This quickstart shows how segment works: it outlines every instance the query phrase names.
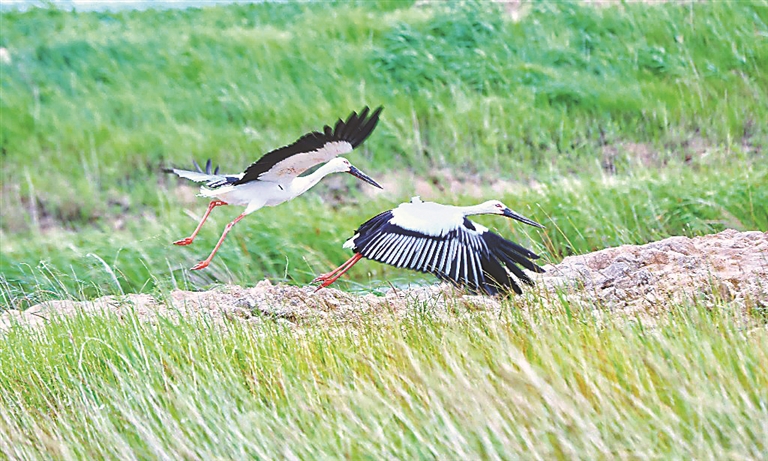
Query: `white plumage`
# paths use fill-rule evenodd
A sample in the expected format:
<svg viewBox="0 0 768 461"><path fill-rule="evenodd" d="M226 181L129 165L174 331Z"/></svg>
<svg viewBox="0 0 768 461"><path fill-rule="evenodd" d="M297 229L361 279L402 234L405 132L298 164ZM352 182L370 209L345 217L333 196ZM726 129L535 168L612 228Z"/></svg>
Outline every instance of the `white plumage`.
<svg viewBox="0 0 768 461"><path fill-rule="evenodd" d="M315 280L323 282L318 289L331 284L363 257L398 267L434 274L442 279L489 294L495 294L502 290L511 290L522 293L518 282L533 285L532 279L518 266L534 272L544 271L531 260L540 258L535 253L497 235L486 228L469 220L467 216L483 214L499 214L539 228L540 224L514 212L499 201L491 200L475 206L461 207L422 201L416 196L410 203L403 203L393 210L385 211L362 224L353 237L345 242L344 248L352 249L356 254L348 261L333 272L320 276Z"/></svg>
<svg viewBox="0 0 768 461"><path fill-rule="evenodd" d="M315 165L326 162L339 156L351 152L354 148L353 144L348 141L336 141L332 142L325 142L322 147L312 151L299 153L286 158L274 164L270 169L263 173L259 174L258 179L262 181L269 181L284 184L290 183L295 178L309 168Z"/></svg>
<svg viewBox="0 0 768 461"><path fill-rule="evenodd" d="M411 202L401 204L396 208L392 210L392 215L391 224L432 236L441 236L455 230L461 226L465 217L465 208L461 207L440 204L433 202L422 202L419 197L414 197Z"/></svg>
<svg viewBox="0 0 768 461"><path fill-rule="evenodd" d="M191 268L197 270L207 267L231 228L245 216L265 206L275 206L290 200L302 194L318 183L326 175L339 172L346 172L376 187L381 188L375 181L360 171L347 160L338 156L350 152L364 141L377 125L382 108L377 108L368 116L369 109L365 107L359 115L353 111L346 121L338 120L333 129L326 125L322 132L311 132L301 137L294 143L267 153L240 174L220 174L217 167L215 171L211 171L211 160L207 162L205 171L195 163L196 171L179 169L165 170L183 178L202 183L199 195L213 199L199 224L191 236L174 242L177 246L191 244L211 212L216 206L231 205L246 206L244 212L226 226L217 244L207 259ZM299 176L310 168L323 162L328 162L309 175Z"/></svg>

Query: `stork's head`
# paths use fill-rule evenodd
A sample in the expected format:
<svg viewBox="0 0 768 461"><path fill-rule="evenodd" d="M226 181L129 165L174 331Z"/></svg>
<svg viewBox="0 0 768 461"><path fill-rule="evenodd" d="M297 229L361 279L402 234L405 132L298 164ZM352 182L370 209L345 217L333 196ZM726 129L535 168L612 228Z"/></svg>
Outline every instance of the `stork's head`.
<svg viewBox="0 0 768 461"><path fill-rule="evenodd" d="M340 157L336 157L328 162L326 165L332 172L345 172L350 174L361 180L362 180L380 189L383 189L378 183L351 164L347 159Z"/></svg>
<svg viewBox="0 0 768 461"><path fill-rule="evenodd" d="M487 214L496 214L508 217L529 225L540 228L544 228L544 226L511 210L501 202L497 200L491 200L481 204L479 207Z"/></svg>

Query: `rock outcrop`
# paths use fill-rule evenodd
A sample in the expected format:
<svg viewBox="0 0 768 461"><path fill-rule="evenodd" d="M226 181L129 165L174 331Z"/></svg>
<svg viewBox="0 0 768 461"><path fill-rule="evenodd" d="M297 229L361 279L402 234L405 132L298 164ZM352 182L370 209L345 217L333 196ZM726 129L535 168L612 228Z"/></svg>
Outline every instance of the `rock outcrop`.
<svg viewBox="0 0 768 461"><path fill-rule="evenodd" d="M734 302L745 308L768 307L768 232L741 232L726 230L721 233L693 238L673 237L644 245L626 245L577 256L567 257L560 264L547 266L547 276L541 279L549 290L561 287L585 300L615 310L646 312L661 309L666 305L684 303L713 304L716 300Z"/></svg>

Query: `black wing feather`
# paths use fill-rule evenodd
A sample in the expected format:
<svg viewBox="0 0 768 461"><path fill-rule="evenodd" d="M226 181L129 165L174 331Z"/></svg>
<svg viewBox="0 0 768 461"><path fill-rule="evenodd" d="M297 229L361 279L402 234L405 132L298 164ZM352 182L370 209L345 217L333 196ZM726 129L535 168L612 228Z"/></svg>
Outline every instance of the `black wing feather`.
<svg viewBox="0 0 768 461"><path fill-rule="evenodd" d="M259 179L260 175L268 171L276 164L296 154L311 152L321 148L327 143L338 141L346 141L350 143L353 149L359 146L371 133L378 123L380 114L383 109L381 106L374 110L370 117L366 119L369 110L367 106L358 114L354 111L345 122L339 119L332 130L330 126L325 125L322 132L314 131L304 135L292 144L278 148L264 155L246 169L242 177L234 184L242 184Z"/></svg>
<svg viewBox="0 0 768 461"><path fill-rule="evenodd" d="M478 232L472 222L465 218L462 229L456 229L442 236L429 236L391 224L392 209L378 214L362 224L355 233L353 251L367 258L380 262L436 275L439 279L466 287L475 292L484 292L491 295L510 290L521 295L522 290L517 280L528 285L533 285L533 281L519 266L531 271L540 273L545 271L531 260L540 258L535 253L490 231ZM397 252L400 246L406 247L405 254ZM446 262L441 264L444 255Z"/></svg>
<svg viewBox="0 0 768 461"><path fill-rule="evenodd" d="M518 294L522 294L522 291L517 283L511 278L509 273L498 260L494 258L488 253L485 253L483 263L483 268L488 279L483 287L487 293L495 294L505 287L511 287L514 292Z"/></svg>
<svg viewBox="0 0 768 461"><path fill-rule="evenodd" d="M483 237L489 249L495 254L497 258L503 261L510 261L504 265L517 264L522 266L526 269L538 273L544 273L543 269L532 261L532 259L539 259L539 255L517 244L489 231L484 233Z"/></svg>

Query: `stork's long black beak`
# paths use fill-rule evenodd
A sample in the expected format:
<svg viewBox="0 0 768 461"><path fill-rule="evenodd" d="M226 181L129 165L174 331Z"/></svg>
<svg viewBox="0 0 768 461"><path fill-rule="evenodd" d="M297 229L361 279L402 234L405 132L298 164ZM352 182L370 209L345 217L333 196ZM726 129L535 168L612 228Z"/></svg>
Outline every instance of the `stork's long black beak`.
<svg viewBox="0 0 768 461"><path fill-rule="evenodd" d="M544 226L532 220L521 215L516 213L508 208L503 209L503 216L511 218L521 222L538 228L544 228Z"/></svg>
<svg viewBox="0 0 768 461"><path fill-rule="evenodd" d="M348 173L380 189L383 189L378 183L355 167L350 165Z"/></svg>

